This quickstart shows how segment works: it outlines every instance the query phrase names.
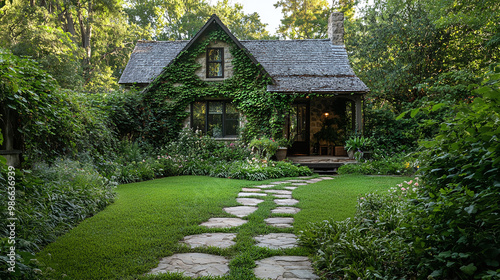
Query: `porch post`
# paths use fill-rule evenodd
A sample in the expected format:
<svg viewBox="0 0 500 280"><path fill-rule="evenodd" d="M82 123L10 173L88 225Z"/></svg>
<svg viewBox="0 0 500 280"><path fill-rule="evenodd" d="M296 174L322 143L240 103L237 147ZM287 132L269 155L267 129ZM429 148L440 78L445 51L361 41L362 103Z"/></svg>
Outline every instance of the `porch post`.
<svg viewBox="0 0 500 280"><path fill-rule="evenodd" d="M359 133L363 133L362 113L362 97L360 96L356 96L355 101L355 106L356 124L356 128Z"/></svg>

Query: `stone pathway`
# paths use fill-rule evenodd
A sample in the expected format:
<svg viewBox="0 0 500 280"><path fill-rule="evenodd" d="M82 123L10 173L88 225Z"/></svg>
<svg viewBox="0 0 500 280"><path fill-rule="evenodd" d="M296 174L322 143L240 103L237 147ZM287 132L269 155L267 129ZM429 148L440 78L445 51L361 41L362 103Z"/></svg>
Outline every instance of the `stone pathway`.
<svg viewBox="0 0 500 280"><path fill-rule="evenodd" d="M260 203L264 202L263 197L272 196L277 207L271 210L271 214L282 214L293 215L299 212L299 208L293 206L300 202L292 197L292 192L298 187L309 185L320 181L334 179L330 177L311 178L307 177L302 177L295 180L291 180L275 182L265 185L260 185L249 188L243 188L235 200L243 206L225 207L224 211L239 218L212 218L200 225L209 228L232 228L240 226L249 221L240 218L247 217L257 210ZM157 267L152 270L149 274L156 274L172 272L179 272L189 277L195 278L203 276L222 276L229 273L229 260L221 256L198 253L184 253L171 256L162 259ZM259 278L276 280L281 279L297 280L318 279L312 268L311 263L307 257L299 256L276 256L256 261L254 270L255 276ZM235 244L236 233L204 233L195 235L185 236L181 243L193 248L202 247L212 247L227 248ZM291 233L271 233L264 235L255 236L256 246L272 249L287 249L297 247L297 237ZM293 228L294 217L281 217L273 216L264 220L268 226L276 228ZM279 185L286 185L285 188Z"/></svg>

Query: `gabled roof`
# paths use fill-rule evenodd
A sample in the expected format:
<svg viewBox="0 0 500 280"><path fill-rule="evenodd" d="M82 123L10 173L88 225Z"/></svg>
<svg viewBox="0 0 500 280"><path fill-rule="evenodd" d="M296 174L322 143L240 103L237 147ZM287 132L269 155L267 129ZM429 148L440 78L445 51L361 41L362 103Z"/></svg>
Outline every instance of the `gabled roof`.
<svg viewBox="0 0 500 280"><path fill-rule="evenodd" d="M125 68L119 81L120 84L150 84L174 58L180 53L183 48L187 45L188 41L138 41Z"/></svg>
<svg viewBox="0 0 500 280"><path fill-rule="evenodd" d="M241 41L237 40L217 16L213 15L191 41L138 41L129 61L120 79L119 84L149 84L162 72L163 68L167 66L184 50L188 50L191 45L201 38L202 34L215 24L220 26L240 48L247 50L254 63L261 65L274 81L274 84L268 86L268 91L289 93L296 92L341 93L364 93L369 91L368 87L355 75L349 63L347 53L344 45L333 45L330 40L257 40Z"/></svg>
<svg viewBox="0 0 500 280"><path fill-rule="evenodd" d="M262 65L275 81L275 84L268 86L268 91L279 92L316 92L320 93L365 92L369 91L368 87L357 77L350 66L347 53L343 45L333 45L329 39L324 40L277 40L255 41L241 41L246 47Z"/></svg>

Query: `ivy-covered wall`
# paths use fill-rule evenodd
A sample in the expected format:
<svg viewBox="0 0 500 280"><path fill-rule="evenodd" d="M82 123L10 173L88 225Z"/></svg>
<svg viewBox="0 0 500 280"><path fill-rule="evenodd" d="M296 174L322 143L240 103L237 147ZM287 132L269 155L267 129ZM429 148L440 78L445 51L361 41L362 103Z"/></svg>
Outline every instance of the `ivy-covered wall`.
<svg viewBox="0 0 500 280"><path fill-rule="evenodd" d="M189 114L185 109L194 101L217 98L229 99L245 117L246 123L240 132L242 140L249 141L254 138L266 136L278 138L282 136L285 116L293 99L293 95L267 92L266 87L273 81L260 65L256 65L250 58L248 53L239 47L220 27L219 28L208 32L201 39L191 45L189 49L183 52L147 87L143 97L142 116L142 134L144 139L158 145L162 145L176 138ZM203 81L197 73L202 66L200 57L206 52L206 48L216 42L223 42L228 45L232 60L233 74L229 77L221 81Z"/></svg>

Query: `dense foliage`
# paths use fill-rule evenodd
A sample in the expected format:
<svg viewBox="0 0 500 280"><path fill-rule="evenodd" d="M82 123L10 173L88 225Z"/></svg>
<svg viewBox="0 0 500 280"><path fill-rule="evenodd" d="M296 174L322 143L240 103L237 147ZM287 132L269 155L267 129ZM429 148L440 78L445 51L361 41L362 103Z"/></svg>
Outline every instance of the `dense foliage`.
<svg viewBox="0 0 500 280"><path fill-rule="evenodd" d="M226 22L236 36L241 39L264 39L270 37L257 13L244 14L242 4L233 4L226 0L209 3L204 0L178 1L103 1L85 0L73 2L59 0L45 1L13 0L0 3L0 47L9 49L16 55L28 56L40 63L43 69L52 75L63 88L96 92L114 90L118 89L118 80L126 65L137 40L154 38L164 40L187 39L193 37L209 16L215 12Z"/></svg>
<svg viewBox="0 0 500 280"><path fill-rule="evenodd" d="M326 279L358 279L412 279L416 274L410 264L416 260L409 257L412 246L408 233L401 229L405 224L409 224L415 214L408 210L412 204L410 200L416 197L418 183L412 180L402 184L399 188L391 188L387 194L367 194L358 199L358 204L354 218L341 221L326 220L322 222L309 224L299 235L300 243L305 246L317 250L314 260L314 265Z"/></svg>
<svg viewBox="0 0 500 280"><path fill-rule="evenodd" d="M95 96L88 96L81 93L68 90L61 90L53 78L34 61L30 59L20 58L7 51L0 52L0 78L1 82L0 103L4 110L13 110L18 117L13 120L21 137L20 141L24 146L20 147L25 153L25 158L32 162L39 160L52 160L58 156L76 155L81 152L86 151L95 155L108 155L114 144L114 137L113 124L109 123L106 115L99 107L94 105L92 100Z"/></svg>
<svg viewBox="0 0 500 280"><path fill-rule="evenodd" d="M7 264L8 258L4 253L0 258L0 275L6 279L15 279L15 275L21 279L36 279L31 268L35 265L31 261L33 254L49 243L55 241L56 237L64 233L86 218L94 215L114 200L114 189L116 184L101 175L91 166L68 160L60 160L50 167L45 164L40 164L34 167L32 172L19 170L11 171L4 162L0 162L0 181L2 185L0 199L0 225L2 229L0 243L3 252L8 252L7 247L16 246L16 273L7 272ZM12 216L6 207L11 206L8 202L11 195L5 185L9 176L15 180L15 203ZM7 217L17 217L15 232L15 244L8 243L9 230Z"/></svg>
<svg viewBox="0 0 500 280"><path fill-rule="evenodd" d="M251 180L256 181L284 177L291 177L312 175L312 172L306 167L299 167L289 162L280 162L271 161L269 155L256 152L252 152L250 148L242 143L228 143L217 141L207 136L196 135L190 130L184 130L178 139L167 145L164 152L166 157L171 158L179 168L181 174L188 175L203 175L207 176Z"/></svg>
<svg viewBox="0 0 500 280"><path fill-rule="evenodd" d="M368 195L360 199L358 212L354 220L337 223L329 222L313 225L302 233L302 243L319 251L316 257L316 266L329 277L400 279L497 279L500 275L500 242L498 238L500 234L500 205L498 199L500 192L499 154L500 120L500 69L497 65L481 87L474 92L478 96L470 103L463 103L454 108L455 116L441 125L437 136L431 142L422 143L427 151L422 158L421 182L402 184L387 196Z"/></svg>

